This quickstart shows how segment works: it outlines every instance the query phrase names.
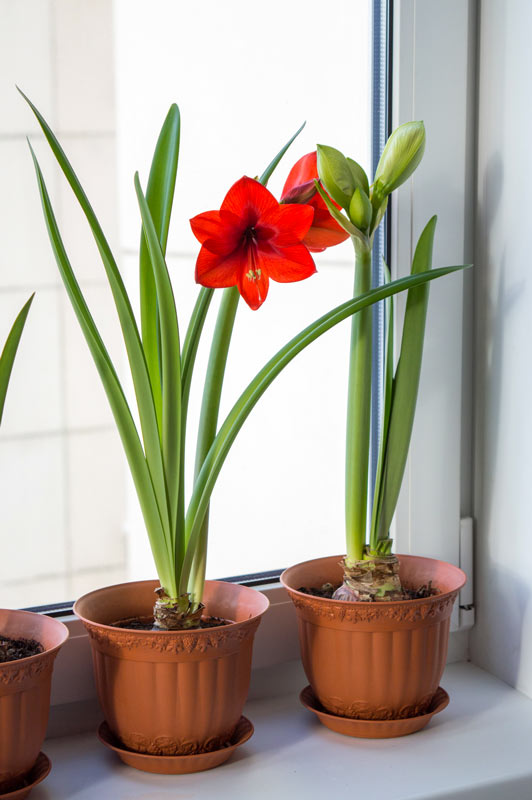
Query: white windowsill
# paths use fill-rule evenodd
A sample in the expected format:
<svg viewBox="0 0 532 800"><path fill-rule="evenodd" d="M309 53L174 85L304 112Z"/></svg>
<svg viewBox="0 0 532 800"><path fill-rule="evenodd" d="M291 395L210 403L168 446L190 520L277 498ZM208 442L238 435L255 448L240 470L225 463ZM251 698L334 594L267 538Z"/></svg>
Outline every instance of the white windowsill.
<svg viewBox="0 0 532 800"><path fill-rule="evenodd" d="M181 776L158 776L128 768L100 744L94 733L46 740L44 749L54 763L51 774L32 794L32 800L111 800L163 800L167 798L251 798L259 800L288 796L316 800L326 797L370 797L374 800L501 800L521 800L532 795L532 768L529 745L532 735L532 701L479 668L465 662L448 665L442 683L451 696L450 706L433 719L427 729L411 736L387 740L352 739L329 731L300 705L294 685L301 689L306 680L296 661L282 667L286 680L282 694L269 694L263 680L264 697L248 702L244 712L255 724L255 735L224 765L211 771ZM269 683L278 683L280 667L272 667ZM293 687L286 693L287 683Z"/></svg>

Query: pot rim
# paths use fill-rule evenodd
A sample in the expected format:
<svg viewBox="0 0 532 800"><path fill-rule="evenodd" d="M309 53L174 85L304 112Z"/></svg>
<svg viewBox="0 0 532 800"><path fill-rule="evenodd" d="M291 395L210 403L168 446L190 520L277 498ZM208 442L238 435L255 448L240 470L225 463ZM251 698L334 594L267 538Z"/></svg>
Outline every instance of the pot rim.
<svg viewBox="0 0 532 800"><path fill-rule="evenodd" d="M428 597L403 600L362 602L363 606L370 606L375 609L419 605L442 600L454 594L464 586L467 580L467 575L458 567L443 560L408 554L396 554L398 559L421 560L444 564L456 571L457 585L452 589ZM280 576L280 581L283 587L290 593L304 600L310 600L316 602L352 608L357 603L347 600L340 600L310 595L292 587L287 581L287 575L292 569L321 561L336 559L340 562L346 555L326 556L300 562L285 569Z"/></svg>
<svg viewBox="0 0 532 800"><path fill-rule="evenodd" d="M55 653L63 646L69 637L69 631L66 625L53 617L49 617L46 613L28 611L17 609L8 609L0 608L0 611L7 611L21 617L22 619L32 617L46 618L46 625L50 625L62 634L60 642L53 646L46 648L40 653L6 662L0 662L0 670L9 669L14 669ZM26 638L22 633L19 638Z"/></svg>
<svg viewBox="0 0 532 800"><path fill-rule="evenodd" d="M123 628L118 628L112 625L96 621L82 615L79 611L79 604L84 600L107 590L123 586L142 585L157 583L159 579L148 579L136 581L128 581L110 585L93 590L83 595L75 601L73 608L74 613L83 623L114 632L133 633L142 637L157 635L166 636L183 636L192 634L200 636L208 636L217 631L223 631L233 630L239 626L246 625L251 621L262 617L269 607L270 603L267 597L261 592L253 588L225 581L215 580L206 580L205 584L225 586L223 587L233 586L246 592L254 592L255 596L260 595L264 600L263 608L246 619L220 626L209 628L195 628L180 630L143 630Z"/></svg>

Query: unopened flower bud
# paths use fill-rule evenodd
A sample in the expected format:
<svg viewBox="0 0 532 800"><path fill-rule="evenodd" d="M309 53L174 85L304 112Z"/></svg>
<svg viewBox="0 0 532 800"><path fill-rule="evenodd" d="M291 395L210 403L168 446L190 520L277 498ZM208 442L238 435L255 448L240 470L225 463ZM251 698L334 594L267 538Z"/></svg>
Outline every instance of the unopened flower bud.
<svg viewBox="0 0 532 800"><path fill-rule="evenodd" d="M355 186L361 188L369 196L369 183L367 175L364 169L355 161L347 156L346 160L350 169L355 185Z"/></svg>
<svg viewBox="0 0 532 800"><path fill-rule="evenodd" d="M316 193L315 179L312 179L304 183L297 185L284 194L281 200L281 204L307 204Z"/></svg>
<svg viewBox="0 0 532 800"><path fill-rule="evenodd" d="M425 146L425 129L422 121L406 123L398 127L389 138L379 161L375 175L373 189L373 195L379 206L383 199L408 179L412 174L419 164L423 155Z"/></svg>
<svg viewBox="0 0 532 800"><path fill-rule="evenodd" d="M352 222L360 231L365 232L371 223L372 215L372 206L368 196L362 189L357 188L352 196L349 208L349 216Z"/></svg>
<svg viewBox="0 0 532 800"><path fill-rule="evenodd" d="M340 206L347 210L356 187L348 162L341 152L331 147L323 145L317 145L317 165L319 177L324 187L332 199Z"/></svg>

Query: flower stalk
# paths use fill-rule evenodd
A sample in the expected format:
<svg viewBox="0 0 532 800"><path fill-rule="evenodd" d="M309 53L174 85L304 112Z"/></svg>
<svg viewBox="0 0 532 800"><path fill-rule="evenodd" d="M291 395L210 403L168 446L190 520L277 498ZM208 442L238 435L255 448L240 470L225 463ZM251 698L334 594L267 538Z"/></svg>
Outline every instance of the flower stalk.
<svg viewBox="0 0 532 800"><path fill-rule="evenodd" d="M366 522L368 507L367 491L369 463L371 407L372 340L372 317L371 308L367 308L352 318L348 392L347 422L346 431L346 469L345 500L346 542L347 563L353 563L362 559L366 540ZM354 298L371 290L371 244L354 238L355 261Z"/></svg>
<svg viewBox="0 0 532 800"><path fill-rule="evenodd" d="M205 381L196 448L196 457L194 479L196 481L217 432L219 412L224 377L230 344L240 296L235 286L224 290L221 301L213 337ZM206 570L209 516L207 509L200 533L191 571L192 581L187 588L192 599L202 597Z"/></svg>
<svg viewBox="0 0 532 800"><path fill-rule="evenodd" d="M372 367L372 316L369 308L352 317L346 434L346 556L344 560L344 584L333 594L336 600L391 600L401 596L397 557L393 553L389 530L396 506L406 463L413 424L420 375L428 297L428 283L409 289L404 322L400 356L395 374L393 367L393 297L388 301L385 364L385 387L375 488L369 519L370 495L369 477ZM354 298L370 291L373 237L386 212L389 195L412 175L422 159L425 146L425 130L422 122L411 122L401 126L392 133L379 160L373 184L368 186L365 174L358 164L331 147L319 145L317 153L318 182L316 188L334 219L352 237L355 253ZM431 271L432 250L436 221L434 216L421 234L413 259L411 275L427 274Z"/></svg>

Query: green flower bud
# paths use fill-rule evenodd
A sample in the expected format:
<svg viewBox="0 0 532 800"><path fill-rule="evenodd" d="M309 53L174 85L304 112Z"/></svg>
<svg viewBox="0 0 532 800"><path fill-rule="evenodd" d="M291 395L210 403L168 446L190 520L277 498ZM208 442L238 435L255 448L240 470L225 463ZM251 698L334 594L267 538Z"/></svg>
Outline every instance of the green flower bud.
<svg viewBox="0 0 532 800"><path fill-rule="evenodd" d="M349 208L349 216L352 222L360 231L365 232L368 228L372 219L372 206L368 196L364 190L357 188L352 197Z"/></svg>
<svg viewBox="0 0 532 800"><path fill-rule="evenodd" d="M317 145L317 165L319 177L328 194L339 205L347 210L356 187L348 162L341 152L331 147L323 145Z"/></svg>
<svg viewBox="0 0 532 800"><path fill-rule="evenodd" d="M369 197L369 182L365 171L358 163L347 156L346 160L350 169L356 187L361 188Z"/></svg>
<svg viewBox="0 0 532 800"><path fill-rule="evenodd" d="M419 164L423 155L425 146L425 129L422 121L406 123L398 127L389 138L379 161L375 175L373 190L373 195L379 205L385 197L397 188L410 177Z"/></svg>

